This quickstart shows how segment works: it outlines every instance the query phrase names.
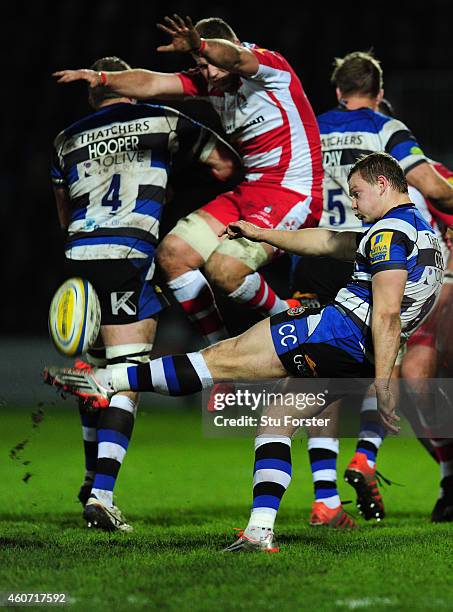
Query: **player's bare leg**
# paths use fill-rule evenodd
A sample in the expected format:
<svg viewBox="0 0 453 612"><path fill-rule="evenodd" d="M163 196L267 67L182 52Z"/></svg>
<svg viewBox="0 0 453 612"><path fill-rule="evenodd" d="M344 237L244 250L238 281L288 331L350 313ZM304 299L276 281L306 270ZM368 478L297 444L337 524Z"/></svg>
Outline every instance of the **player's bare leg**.
<svg viewBox="0 0 453 612"><path fill-rule="evenodd" d="M424 405L423 397L427 397L432 379L437 376L441 357L435 346L423 345L414 345L409 347L402 365L402 375L412 390L411 398L413 398L415 406L415 415L410 409L403 411L419 437L421 437L423 430L438 429L439 423L431 423L429 406ZM440 492L431 515L431 521L436 522L453 521L453 443L451 439L438 436L425 441L425 445L430 455L434 450L434 457L440 465Z"/></svg>

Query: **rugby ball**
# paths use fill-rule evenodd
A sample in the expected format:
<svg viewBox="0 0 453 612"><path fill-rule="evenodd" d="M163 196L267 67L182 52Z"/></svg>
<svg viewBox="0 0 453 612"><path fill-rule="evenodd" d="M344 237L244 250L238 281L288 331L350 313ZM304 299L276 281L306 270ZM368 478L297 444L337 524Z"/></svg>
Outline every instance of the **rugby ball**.
<svg viewBox="0 0 453 612"><path fill-rule="evenodd" d="M80 278L70 278L59 287L52 300L49 311L49 334L54 345L61 354L72 357L81 355L94 345L100 331L101 319L101 310L99 300L94 288L87 280Z"/></svg>

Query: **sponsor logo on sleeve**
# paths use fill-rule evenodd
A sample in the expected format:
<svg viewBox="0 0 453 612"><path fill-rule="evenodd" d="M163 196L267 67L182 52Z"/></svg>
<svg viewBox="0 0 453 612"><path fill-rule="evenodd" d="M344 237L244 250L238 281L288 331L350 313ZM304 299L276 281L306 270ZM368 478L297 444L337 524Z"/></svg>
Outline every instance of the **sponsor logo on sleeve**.
<svg viewBox="0 0 453 612"><path fill-rule="evenodd" d="M412 146L410 150L411 155L424 155L424 153L422 149L418 146Z"/></svg>
<svg viewBox="0 0 453 612"><path fill-rule="evenodd" d="M371 239L370 252L370 263L373 264L380 263L386 261L390 259L390 250L393 233L394 232L388 231L376 233Z"/></svg>

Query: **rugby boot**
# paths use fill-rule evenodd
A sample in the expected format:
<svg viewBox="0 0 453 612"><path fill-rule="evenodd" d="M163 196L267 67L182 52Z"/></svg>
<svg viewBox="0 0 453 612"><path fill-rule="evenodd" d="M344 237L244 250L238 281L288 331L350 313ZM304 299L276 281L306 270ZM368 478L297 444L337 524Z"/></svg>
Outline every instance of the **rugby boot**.
<svg viewBox="0 0 453 612"><path fill-rule="evenodd" d="M111 532L116 531L131 532L133 531L133 527L127 523L123 515L117 506L107 506L95 497L90 497L87 501L84 509L83 516L87 523L88 527L92 527Z"/></svg>
<svg viewBox="0 0 453 612"><path fill-rule="evenodd" d="M356 504L360 514L367 520L374 519L378 522L384 518L385 514L383 500L378 488L378 480L381 485L381 479L388 484L392 484L377 471L375 467L370 467L367 461L367 457L364 453L356 452L346 469L344 475L345 481L355 489L357 496L357 500Z"/></svg>
<svg viewBox="0 0 453 612"><path fill-rule="evenodd" d="M310 519L310 525L315 527L324 526L339 529L348 529L357 527L356 523L350 515L346 513L341 504L335 508L332 509L327 506L321 501L313 501Z"/></svg>
<svg viewBox="0 0 453 612"><path fill-rule="evenodd" d="M443 477L441 484L441 493L432 511L431 518L431 522L453 522L453 476Z"/></svg>
<svg viewBox="0 0 453 612"><path fill-rule="evenodd" d="M250 526L246 530L236 529L237 533L238 539L230 545L223 549L223 552L256 552L275 553L281 551L276 541L274 532L270 529L264 529L260 527Z"/></svg>
<svg viewBox="0 0 453 612"><path fill-rule="evenodd" d="M104 408L108 407L111 397L116 393L111 384L110 375L110 371L102 369L82 370L74 368L49 367L45 369L43 374L44 382L55 387L64 393L69 393L78 397L87 402L91 407L100 408Z"/></svg>
<svg viewBox="0 0 453 612"><path fill-rule="evenodd" d="M288 309L297 308L302 306L302 304L300 300L295 298L288 298L284 301L287 303L288 307Z"/></svg>

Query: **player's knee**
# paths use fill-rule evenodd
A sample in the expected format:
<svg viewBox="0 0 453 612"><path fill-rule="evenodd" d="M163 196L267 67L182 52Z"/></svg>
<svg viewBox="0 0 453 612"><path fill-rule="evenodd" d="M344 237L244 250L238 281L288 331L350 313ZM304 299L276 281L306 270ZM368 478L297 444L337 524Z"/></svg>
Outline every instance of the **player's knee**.
<svg viewBox="0 0 453 612"><path fill-rule="evenodd" d="M436 372L436 355L434 350L429 347L415 347L408 350L402 363L401 370L401 376L407 380L416 381L422 379L434 377Z"/></svg>
<svg viewBox="0 0 453 612"><path fill-rule="evenodd" d="M228 294L236 290L242 283L248 272L239 262L237 266L232 258L219 255L214 253L207 261L204 268L205 274L209 281L223 291Z"/></svg>
<svg viewBox="0 0 453 612"><path fill-rule="evenodd" d="M229 376L234 377L238 362L237 358L238 342L238 337L234 337L219 342L206 348L202 352L203 356L208 366L216 376L214 377L228 378Z"/></svg>
<svg viewBox="0 0 453 612"><path fill-rule="evenodd" d="M168 276L172 277L176 271L181 274L191 269L197 269L201 263L199 255L183 240L177 236L170 234L163 239L158 248L156 254L156 259L160 267Z"/></svg>

